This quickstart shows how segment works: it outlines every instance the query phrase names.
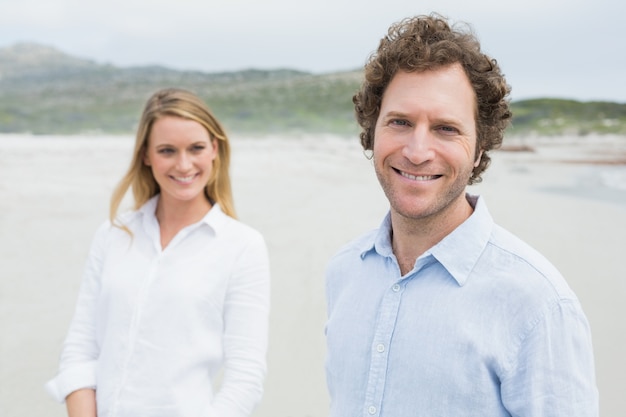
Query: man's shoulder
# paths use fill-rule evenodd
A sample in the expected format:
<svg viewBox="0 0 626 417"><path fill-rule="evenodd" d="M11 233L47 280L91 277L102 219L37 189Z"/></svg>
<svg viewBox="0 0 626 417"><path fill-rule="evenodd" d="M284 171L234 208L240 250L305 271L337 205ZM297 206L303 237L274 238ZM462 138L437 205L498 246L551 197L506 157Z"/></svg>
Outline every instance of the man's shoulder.
<svg viewBox="0 0 626 417"><path fill-rule="evenodd" d="M515 275L527 285L534 281L538 286L542 287L546 286L551 287L559 298L568 298L575 297L561 273L549 259L531 245L503 227L496 225L493 230L489 244L491 248L492 254L497 259L491 259L492 265L500 263L507 268L511 275Z"/></svg>
<svg viewBox="0 0 626 417"><path fill-rule="evenodd" d="M368 231L354 238L341 246L337 251L333 257L350 256L355 253L359 254L372 248L373 248L379 229L375 228Z"/></svg>
<svg viewBox="0 0 626 417"><path fill-rule="evenodd" d="M356 282L353 278L356 276L362 276L371 270L371 264L366 265L364 254L374 250L375 241L378 233L378 229L373 229L355 238L341 246L330 259L327 264L325 273L326 279L326 289L328 297L329 306L332 304L331 301L337 294L342 292L348 287ZM375 262L376 257L369 260Z"/></svg>
<svg viewBox="0 0 626 417"><path fill-rule="evenodd" d="M489 243L500 251L504 253L510 254L520 259L520 261L533 265L540 270L544 270L548 273L558 273L556 269L544 255L528 243L510 231L495 224L493 232Z"/></svg>
<svg viewBox="0 0 626 417"><path fill-rule="evenodd" d="M331 258L328 264L328 269L331 270L344 267L353 263L361 260L361 255L369 250L373 249L376 237L378 233L379 229L377 228L368 231L362 234L339 247L339 248Z"/></svg>

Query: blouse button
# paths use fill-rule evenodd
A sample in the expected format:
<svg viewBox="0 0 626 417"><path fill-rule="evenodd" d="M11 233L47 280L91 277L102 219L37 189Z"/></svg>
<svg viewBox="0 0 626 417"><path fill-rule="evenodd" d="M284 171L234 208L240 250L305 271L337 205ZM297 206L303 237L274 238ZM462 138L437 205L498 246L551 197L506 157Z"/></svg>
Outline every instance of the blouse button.
<svg viewBox="0 0 626 417"><path fill-rule="evenodd" d="M400 289L401 288L399 284L394 284L392 288L392 289L394 292L398 292Z"/></svg>
<svg viewBox="0 0 626 417"><path fill-rule="evenodd" d="M368 408L368 412L370 415L374 415L376 412L376 407L374 406L369 406Z"/></svg>

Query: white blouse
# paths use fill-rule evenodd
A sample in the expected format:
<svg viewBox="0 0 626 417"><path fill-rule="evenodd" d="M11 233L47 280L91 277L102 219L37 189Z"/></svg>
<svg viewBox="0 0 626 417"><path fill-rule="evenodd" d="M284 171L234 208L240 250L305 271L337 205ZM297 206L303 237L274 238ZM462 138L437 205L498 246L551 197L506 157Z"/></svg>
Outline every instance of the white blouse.
<svg viewBox="0 0 626 417"><path fill-rule="evenodd" d="M181 230L165 249L161 249L159 227L155 214L158 195L137 211L122 216L122 221L132 232L134 237L107 222L97 230L89 255L74 316L62 351L59 374L45 385L50 394L60 402L74 390L90 387L96 389L98 417L247 417L261 399L265 374L269 307L269 261L264 239L257 231L226 215L215 205L202 220ZM212 392L219 369L223 369L220 388Z"/></svg>

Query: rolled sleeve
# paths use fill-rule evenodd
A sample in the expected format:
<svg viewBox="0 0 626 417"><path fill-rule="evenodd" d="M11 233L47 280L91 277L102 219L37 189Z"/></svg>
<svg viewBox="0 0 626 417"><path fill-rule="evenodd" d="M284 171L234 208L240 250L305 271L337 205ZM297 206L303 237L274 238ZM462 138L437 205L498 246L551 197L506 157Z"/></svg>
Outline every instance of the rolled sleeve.
<svg viewBox="0 0 626 417"><path fill-rule="evenodd" d="M56 376L44 385L45 389L56 401L63 403L67 395L76 390L84 388L95 388L97 383L97 360L99 352L95 329L97 296L99 291L103 249L109 224L105 223L99 229L94 237L86 264L74 314L62 351L59 370Z"/></svg>
<svg viewBox="0 0 626 417"><path fill-rule="evenodd" d="M71 393L77 390L85 388L95 389L96 385L96 361L91 361L83 364L71 366L59 372L57 376L45 384L46 391L59 403L64 403L66 397Z"/></svg>

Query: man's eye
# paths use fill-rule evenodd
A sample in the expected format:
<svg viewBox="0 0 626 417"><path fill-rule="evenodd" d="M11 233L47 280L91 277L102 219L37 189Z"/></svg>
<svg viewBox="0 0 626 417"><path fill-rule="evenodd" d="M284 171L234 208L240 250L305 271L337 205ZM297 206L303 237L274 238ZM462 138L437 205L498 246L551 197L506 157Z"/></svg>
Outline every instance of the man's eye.
<svg viewBox="0 0 626 417"><path fill-rule="evenodd" d="M408 126L409 123L405 120L399 119L394 119L393 121L392 119L390 123L393 125L402 126Z"/></svg>
<svg viewBox="0 0 626 417"><path fill-rule="evenodd" d="M458 130L456 128L448 126L443 126L439 127L439 129L442 133L447 134L457 134L458 132Z"/></svg>

